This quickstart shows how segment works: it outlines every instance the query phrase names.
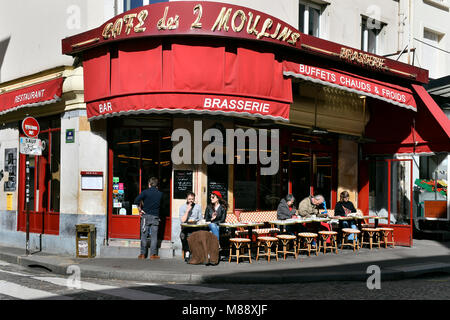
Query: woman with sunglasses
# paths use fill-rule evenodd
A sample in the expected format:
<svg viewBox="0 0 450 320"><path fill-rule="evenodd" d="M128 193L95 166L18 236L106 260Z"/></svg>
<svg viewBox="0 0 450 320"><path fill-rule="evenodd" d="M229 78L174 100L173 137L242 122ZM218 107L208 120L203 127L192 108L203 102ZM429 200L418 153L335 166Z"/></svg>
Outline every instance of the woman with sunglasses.
<svg viewBox="0 0 450 320"><path fill-rule="evenodd" d="M211 231L217 238L219 241L219 224L225 222L226 218L227 211L228 205L223 199L222 194L218 191L213 191L210 195L210 200L211 200L210 204L206 208L204 217L207 222L210 222L209 227Z"/></svg>

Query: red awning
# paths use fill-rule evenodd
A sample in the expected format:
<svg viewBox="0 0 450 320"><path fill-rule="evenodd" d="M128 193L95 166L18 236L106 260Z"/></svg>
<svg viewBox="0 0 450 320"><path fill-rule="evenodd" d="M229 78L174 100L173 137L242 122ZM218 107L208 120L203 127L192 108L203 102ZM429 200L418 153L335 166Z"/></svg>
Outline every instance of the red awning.
<svg viewBox="0 0 450 320"><path fill-rule="evenodd" d="M373 79L367 78L347 72L333 68L324 68L288 61L283 61L283 74L286 76L291 76L347 91L385 101L392 104L416 111L417 107L411 90L407 88L396 85L383 82Z"/></svg>
<svg viewBox="0 0 450 320"><path fill-rule="evenodd" d="M432 115L437 123L438 123L440 128L438 128L442 133L443 136L448 139L448 150L450 153L450 120L443 111L437 104L432 97L431 97L423 86L412 84L413 89L417 93L424 105L429 111Z"/></svg>
<svg viewBox="0 0 450 320"><path fill-rule="evenodd" d="M47 81L16 90L0 94L0 115L26 107L33 107L53 103L61 99L63 78L59 78Z"/></svg>
<svg viewBox="0 0 450 320"><path fill-rule="evenodd" d="M376 140L376 143L369 143L364 146L365 152L369 154L424 154L446 152L450 152L450 121L426 90L422 86L413 84L412 87L415 92L414 96L417 104L417 113L412 113L400 108L392 108L384 103L377 105L377 112L371 113L371 118L365 132L366 137Z"/></svg>
<svg viewBox="0 0 450 320"><path fill-rule="evenodd" d="M187 44L175 42L164 48L160 39L149 41L123 42L118 44L117 53L110 54L108 47L102 47L86 52L84 58L84 76L85 98L89 120L128 114L155 113L179 113L236 115L285 121L289 120L289 111L292 100L291 80L283 77L282 63L277 60L274 53L258 51L254 48L237 48L233 50L226 49L223 44Z"/></svg>
<svg viewBox="0 0 450 320"><path fill-rule="evenodd" d="M137 94L125 96L120 96L94 102L87 103L87 111L89 120L102 118L116 115L162 113L211 114L217 114L237 116L245 116L285 121L289 118L289 104L275 101L236 96L216 95L211 94L179 93L156 93L154 94Z"/></svg>

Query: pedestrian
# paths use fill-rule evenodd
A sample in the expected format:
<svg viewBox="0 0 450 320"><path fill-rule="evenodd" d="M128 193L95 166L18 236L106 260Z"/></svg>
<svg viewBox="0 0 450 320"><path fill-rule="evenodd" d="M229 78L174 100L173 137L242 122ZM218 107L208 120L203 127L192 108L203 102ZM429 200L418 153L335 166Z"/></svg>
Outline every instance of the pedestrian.
<svg viewBox="0 0 450 320"><path fill-rule="evenodd" d="M219 224L225 222L227 213L228 206L224 199L219 191L212 191L210 195L210 203L207 207L205 211L204 217L207 222L211 222L209 225L210 231L216 236L218 240L220 240L219 231Z"/></svg>
<svg viewBox="0 0 450 320"><path fill-rule="evenodd" d="M351 213L356 213L357 211L353 204L349 199L349 192L347 191L342 191L340 194L340 201L337 202L335 207L334 214L336 216L346 216ZM348 228L357 229L356 223L352 220L351 221L339 220L341 229L344 228ZM348 240L353 240L355 236L353 233L348 236Z"/></svg>
<svg viewBox="0 0 450 320"><path fill-rule="evenodd" d="M201 208L200 204L195 204L195 199L196 195L192 192L188 192L186 197L186 201L179 209L180 223L186 223L190 222L195 223L202 220L202 215ZM193 233L200 229L194 228L185 228L181 227L180 237L182 245L182 249L184 253L184 258L186 261L189 259L190 253L189 247L187 239Z"/></svg>
<svg viewBox="0 0 450 320"><path fill-rule="evenodd" d="M159 218L162 193L158 189L158 179L155 177L151 177L148 182L148 188L140 193L134 201L135 204L139 205L139 212L141 219L141 245L139 259L146 259L147 240L148 236L151 235L150 257L150 261L161 258L157 255L158 233L158 229L160 221L160 216Z"/></svg>

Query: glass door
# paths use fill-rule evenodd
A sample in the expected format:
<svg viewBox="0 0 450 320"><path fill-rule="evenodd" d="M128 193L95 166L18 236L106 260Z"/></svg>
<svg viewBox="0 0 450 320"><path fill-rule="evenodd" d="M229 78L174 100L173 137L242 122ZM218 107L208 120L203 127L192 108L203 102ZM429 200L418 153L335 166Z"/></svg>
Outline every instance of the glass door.
<svg viewBox="0 0 450 320"><path fill-rule="evenodd" d="M108 233L110 238L134 239L140 239L140 219L137 206L133 203L138 194L148 188L148 179L154 176L158 178L159 182L158 188L163 194L160 211L159 239L170 240L171 228L170 220L171 178L172 169L171 158L171 143L170 129L166 128L119 126L114 126L110 133L109 176L110 184L108 197L109 209L109 224Z"/></svg>
<svg viewBox="0 0 450 320"><path fill-rule="evenodd" d="M28 209L30 216L30 232L35 233L52 234L56 235L59 234L60 185L60 135L61 133L59 128L42 130L38 137L43 142L44 148L41 156L20 155L20 182L19 186L20 190L19 203L19 231L26 231L26 211L27 211L25 190L26 180L26 161L29 161L29 180L30 184L29 195ZM45 121L42 125L45 126Z"/></svg>
<svg viewBox="0 0 450 320"><path fill-rule="evenodd" d="M388 159L386 160L370 161L369 172L369 215L376 215L382 217L379 221L380 226L384 225L394 229L395 244L408 246L412 246L412 160L396 160ZM368 222L373 223L373 221Z"/></svg>

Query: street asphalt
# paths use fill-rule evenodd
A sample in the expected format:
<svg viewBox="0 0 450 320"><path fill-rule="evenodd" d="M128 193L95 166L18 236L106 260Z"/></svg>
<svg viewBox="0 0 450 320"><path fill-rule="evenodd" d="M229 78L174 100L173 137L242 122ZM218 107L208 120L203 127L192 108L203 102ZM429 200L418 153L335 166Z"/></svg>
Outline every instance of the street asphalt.
<svg viewBox="0 0 450 320"><path fill-rule="evenodd" d="M288 256L285 261L280 254L279 262L272 258L270 262L261 258L256 262L254 258L251 263L245 260L237 264L233 259L231 263L222 260L218 265L190 265L179 257L149 261L127 258L79 258L49 254L44 252L34 253L27 256L23 248L13 248L0 245L0 260L27 267L36 268L42 268L56 274L67 275L74 271L72 265L78 265L82 278L92 278L149 281L163 283L189 283L193 284L208 283L238 283L258 284L293 283L327 281L365 281L373 274L374 270L379 270L381 280L398 280L440 273L450 274L450 242L440 242L429 240L414 240L412 247L378 248L371 249L365 248L353 252L352 248L341 250L337 253L330 253L308 256L302 253L296 260L293 256Z"/></svg>

